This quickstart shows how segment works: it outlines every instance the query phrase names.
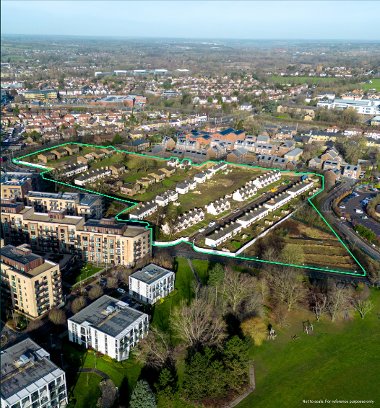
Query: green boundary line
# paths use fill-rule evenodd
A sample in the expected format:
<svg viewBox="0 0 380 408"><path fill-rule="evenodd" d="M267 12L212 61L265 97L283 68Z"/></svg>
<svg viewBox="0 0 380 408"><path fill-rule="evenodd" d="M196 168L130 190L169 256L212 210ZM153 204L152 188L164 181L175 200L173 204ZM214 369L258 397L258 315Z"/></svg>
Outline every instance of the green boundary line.
<svg viewBox="0 0 380 408"><path fill-rule="evenodd" d="M321 213L311 200L324 191L325 185L324 176L320 174L311 172L291 172L297 175L313 175L321 178L322 186L315 194L308 198L308 202L325 223L360 268L362 273L351 272L333 269L313 266L292 264L265 260L254 257L235 256L228 253L223 254L221 253L216 254L206 249L202 251L197 248L194 243L189 242L182 238L180 241L174 244L160 245L160 247L169 247L184 243L190 245L195 252L228 257L234 259L238 259L292 267L347 275L364 277L368 274L365 269ZM36 164L25 162L22 159L67 145L77 145L85 147L104 149L112 149L116 152L154 159L154 160L167 161L174 158L179 159L174 156L167 158L163 158L151 155L140 153L130 152L118 149L111 145L107 146L102 146L77 142L67 142L51 147L43 149L12 159L15 164L27 166L39 169L43 167ZM52 179L46 176L49 173L55 169L48 168L39 174L43 179L93 194L98 195L127 204L127 208L118 213L115 217L116 221L126 222L130 221L121 218L122 214L139 204L139 203L101 193L91 190ZM257 168L263 170L277 170L281 172L290 172L282 169L270 169L252 165L228 162L224 162L234 166L239 166L253 168ZM156 246L153 242L153 228L149 222L141 220L133 220L133 222L143 224L145 228L150 230L151 241L153 246ZM199 167L209 163L218 163L221 161L215 161L209 160L199 164L193 163L191 159L183 158L180 162L184 160L189 161L192 166Z"/></svg>

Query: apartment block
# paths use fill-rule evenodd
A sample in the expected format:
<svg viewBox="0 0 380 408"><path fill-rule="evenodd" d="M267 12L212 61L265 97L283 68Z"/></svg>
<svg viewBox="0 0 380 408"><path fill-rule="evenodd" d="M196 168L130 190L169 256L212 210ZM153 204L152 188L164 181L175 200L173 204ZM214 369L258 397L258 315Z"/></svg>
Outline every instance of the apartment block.
<svg viewBox="0 0 380 408"><path fill-rule="evenodd" d="M66 214L69 215L84 216L86 219L91 218L101 218L103 213L103 202L102 197L93 194L73 193L53 193L33 191L29 191L26 196L27 204L35 209L36 212L60 211L65 210Z"/></svg>
<svg viewBox="0 0 380 408"><path fill-rule="evenodd" d="M29 338L28 338L6 349L1 351L1 371L2 375L1 382L1 408L24 408L28 407L37 408L62 408L68 403L65 373L51 361L49 353Z"/></svg>
<svg viewBox="0 0 380 408"><path fill-rule="evenodd" d="M1 287L3 294L2 300L11 302L12 309L21 313L31 318L36 318L43 315L51 309L58 306L62 303L62 288L61 275L59 265L44 259L40 256L33 253L31 249L25 244L17 247L10 245L3 246L0 250L1 264Z"/></svg>
<svg viewBox="0 0 380 408"><path fill-rule="evenodd" d="M140 270L132 274L129 278L129 294L139 300L146 303L152 304L156 303L159 299L163 298L174 290L174 286L175 276L174 272L154 264L148 264Z"/></svg>
<svg viewBox="0 0 380 408"><path fill-rule="evenodd" d="M32 182L31 178L26 175L22 173L19 174L15 173L2 173L0 185L1 185L1 199L10 199L23 200L25 197L28 191L32 189Z"/></svg>
<svg viewBox="0 0 380 408"><path fill-rule="evenodd" d="M128 359L130 351L147 333L149 328L149 319L148 315L130 307L124 302L118 300L106 295L104 295L83 309L68 320L68 325L69 341L82 345L87 349L91 348L118 361L122 361Z"/></svg>
<svg viewBox="0 0 380 408"><path fill-rule="evenodd" d="M66 215L64 211L51 211L47 213L38 213L31 207L10 205L1 208L1 214L2 236L6 242L16 244L29 242L32 248L45 252L69 253L81 256L83 260L96 263L122 265L130 266L147 256L151 255L150 231L144 227L128 225L123 222L117 222L113 219L86 219L82 216L76 216Z"/></svg>

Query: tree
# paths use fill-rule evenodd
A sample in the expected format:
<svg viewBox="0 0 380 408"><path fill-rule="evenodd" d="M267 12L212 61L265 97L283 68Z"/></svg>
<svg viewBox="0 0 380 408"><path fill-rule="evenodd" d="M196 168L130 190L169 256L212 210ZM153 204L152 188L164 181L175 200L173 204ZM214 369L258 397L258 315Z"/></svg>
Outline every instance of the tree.
<svg viewBox="0 0 380 408"><path fill-rule="evenodd" d="M77 313L85 307L87 303L85 298L82 296L75 298L72 303L71 308L72 312L75 314Z"/></svg>
<svg viewBox="0 0 380 408"><path fill-rule="evenodd" d="M112 144L114 145L121 144L123 143L123 139L121 135L118 133L117 132L114 136L113 141L112 139Z"/></svg>
<svg viewBox="0 0 380 408"><path fill-rule="evenodd" d="M239 273L227 268L223 282L222 291L222 295L225 311L232 313L236 317L243 315L246 313L252 313L261 311L261 300L260 292L257 291L256 279L247 274Z"/></svg>
<svg viewBox="0 0 380 408"><path fill-rule="evenodd" d="M248 346L246 342L238 337L239 336L235 336L228 340L223 349L223 359L225 370L228 374L228 383L229 387L235 391L239 391L248 381L248 367L249 361L248 350Z"/></svg>
<svg viewBox="0 0 380 408"><path fill-rule="evenodd" d="M182 95L181 101L181 105L190 105L192 102L192 96L189 94L186 93Z"/></svg>
<svg viewBox="0 0 380 408"><path fill-rule="evenodd" d="M147 381L143 380L139 380L136 385L132 393L129 406L131 408L156 408L156 404L155 397Z"/></svg>
<svg viewBox="0 0 380 408"><path fill-rule="evenodd" d="M94 300L98 298L103 295L104 292L101 286L96 284L97 285L92 286L92 287L88 293L89 298L92 300Z"/></svg>
<svg viewBox="0 0 380 408"><path fill-rule="evenodd" d="M208 398L220 398L226 395L227 389L228 374L224 368L223 363L217 358L215 350L208 347L206 347L203 352L196 352L186 363L183 378L183 382L182 391L185 397L193 401L200 401L207 397Z"/></svg>
<svg viewBox="0 0 380 408"><path fill-rule="evenodd" d="M114 289L118 287L118 279L115 277L108 277L107 280L107 287L111 289Z"/></svg>
<svg viewBox="0 0 380 408"><path fill-rule="evenodd" d="M352 303L354 308L359 314L362 319L370 312L371 312L374 306L371 300L364 300L359 298L355 298Z"/></svg>
<svg viewBox="0 0 380 408"><path fill-rule="evenodd" d="M316 317L316 320L319 321L322 314L326 312L327 310L327 295L323 293L317 292L312 292L311 297L311 306L314 313Z"/></svg>
<svg viewBox="0 0 380 408"><path fill-rule="evenodd" d="M245 320L241 323L241 329L245 336L249 336L254 342L255 345L260 346L267 337L268 331L267 326L261 318L257 317L253 317Z"/></svg>
<svg viewBox="0 0 380 408"><path fill-rule="evenodd" d="M163 368L159 376L158 381L155 385L155 387L159 394L169 397L173 395L176 389L176 380L174 376L173 375L172 371L167 368Z"/></svg>
<svg viewBox="0 0 380 408"><path fill-rule="evenodd" d="M171 348L168 334L162 331L155 327L152 327L149 332L149 336L144 337L138 344L138 347L134 350L134 354L141 363L151 367L157 368L161 368L166 364L171 361L172 353L172 348Z"/></svg>
<svg viewBox="0 0 380 408"><path fill-rule="evenodd" d="M330 286L327 294L328 298L327 309L331 317L331 320L334 322L341 312L347 311L350 304L351 296L351 291L345 288L339 288L334 284L329 283L329 287Z"/></svg>
<svg viewBox="0 0 380 408"><path fill-rule="evenodd" d="M65 310L55 308L53 309L51 309L48 316L50 321L54 324L58 326L61 325L65 325L66 323L66 315L64 311Z"/></svg>
<svg viewBox="0 0 380 408"><path fill-rule="evenodd" d="M99 384L99 387L101 391L101 395L99 399L98 398L97 406L100 408L111 408L114 404L116 400L118 392L117 389L111 379L104 379L106 380L102 380Z"/></svg>
<svg viewBox="0 0 380 408"><path fill-rule="evenodd" d="M225 337L226 325L222 318L213 304L209 302L207 298L196 294L196 297L189 306L183 301L172 313L170 322L172 329L176 336L192 348L209 345L219 345Z"/></svg>
<svg viewBox="0 0 380 408"><path fill-rule="evenodd" d="M266 276L270 289L273 300L286 304L288 311L292 310L299 302L303 300L306 294L306 289L303 283L304 275L297 269L289 267L282 268L276 268L271 273L267 273Z"/></svg>

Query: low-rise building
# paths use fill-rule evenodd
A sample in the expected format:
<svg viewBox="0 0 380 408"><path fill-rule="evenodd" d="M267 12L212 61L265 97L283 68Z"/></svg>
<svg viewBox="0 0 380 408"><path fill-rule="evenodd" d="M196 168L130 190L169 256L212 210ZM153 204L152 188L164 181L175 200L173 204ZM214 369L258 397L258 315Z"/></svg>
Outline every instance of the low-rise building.
<svg viewBox="0 0 380 408"><path fill-rule="evenodd" d="M359 165L347 165L343 167L343 176L346 177L354 179L359 179L359 178L361 174L361 166Z"/></svg>
<svg viewBox="0 0 380 408"><path fill-rule="evenodd" d="M156 196L155 201L159 206L165 206L169 204L170 202L174 202L178 200L178 194L177 192L172 190L169 190L164 193L160 195Z"/></svg>
<svg viewBox="0 0 380 408"><path fill-rule="evenodd" d="M85 186L87 184L92 183L109 176L112 174L111 170L107 167L103 168L103 167L100 168L91 170L74 179L74 184L81 186Z"/></svg>
<svg viewBox="0 0 380 408"><path fill-rule="evenodd" d="M296 148L288 152L284 155L284 159L285 158L289 160L293 160L295 161L299 160L303 153L303 150L299 148Z"/></svg>
<svg viewBox="0 0 380 408"><path fill-rule="evenodd" d="M150 202L148 202L139 204L136 208L132 209L130 213L129 214L129 218L132 219L142 220L147 217L148 217L157 211L158 207L158 204L154 201Z"/></svg>
<svg viewBox="0 0 380 408"><path fill-rule="evenodd" d="M130 351L139 341L147 335L149 327L149 320L148 315L130 307L125 303L106 295L104 295L76 314L68 319L68 326L69 340L83 346L87 349L91 348L118 361L122 361L128 359Z"/></svg>
<svg viewBox="0 0 380 408"><path fill-rule="evenodd" d="M67 178L75 176L75 175L83 173L88 170L88 165L83 163L78 163L74 164L70 164L66 165L63 169L57 170L58 176L58 177L62 178Z"/></svg>
<svg viewBox="0 0 380 408"><path fill-rule="evenodd" d="M206 206L206 212L211 214L214 215L218 215L230 209L231 208L231 204L229 200L225 198L221 198L207 205Z"/></svg>
<svg viewBox="0 0 380 408"><path fill-rule="evenodd" d="M61 408L67 405L68 402L65 373L51 361L49 353L29 338L27 338L1 351L1 390L0 392L2 408L11 408L42 407Z"/></svg>
<svg viewBox="0 0 380 408"><path fill-rule="evenodd" d="M214 232L205 238L205 245L209 246L210 247L216 247L220 245L222 243L226 241L235 235L236 235L242 230L243 226L237 222L233 222L233 223L224 226Z"/></svg>
<svg viewBox="0 0 380 408"><path fill-rule="evenodd" d="M166 296L174 290L174 286L175 276L174 272L156 265L154 264L149 264L133 274L129 278L129 294L140 301L151 304L155 303L160 299Z"/></svg>

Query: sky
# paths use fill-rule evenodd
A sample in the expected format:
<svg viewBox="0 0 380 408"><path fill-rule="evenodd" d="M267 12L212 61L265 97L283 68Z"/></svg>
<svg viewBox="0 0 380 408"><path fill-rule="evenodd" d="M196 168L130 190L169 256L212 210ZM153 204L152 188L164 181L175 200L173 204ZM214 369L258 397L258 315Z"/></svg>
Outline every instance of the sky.
<svg viewBox="0 0 380 408"><path fill-rule="evenodd" d="M183 0L173 1L85 1L75 0L37 1L1 0L1 34L63 35L129 37L243 39L321 39L380 40L379 20L380 12L380 1L307 1L187 1Z"/></svg>

